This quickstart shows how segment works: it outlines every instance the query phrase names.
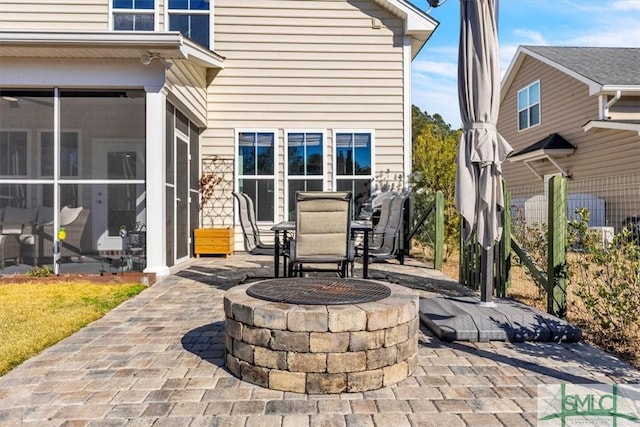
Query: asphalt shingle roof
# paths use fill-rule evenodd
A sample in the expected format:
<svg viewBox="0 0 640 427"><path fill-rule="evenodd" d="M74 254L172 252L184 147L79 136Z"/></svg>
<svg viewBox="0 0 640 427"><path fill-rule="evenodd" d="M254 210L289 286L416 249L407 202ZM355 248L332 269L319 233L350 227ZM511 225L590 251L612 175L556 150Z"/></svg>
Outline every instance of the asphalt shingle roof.
<svg viewBox="0 0 640 427"><path fill-rule="evenodd" d="M576 147L560 135L557 133L553 133L548 136L525 148L521 150L516 153L514 153L509 157L513 157L532 152L539 150L547 150L570 149L575 149Z"/></svg>
<svg viewBox="0 0 640 427"><path fill-rule="evenodd" d="M525 48L565 67L589 79L602 85L640 85L640 48L581 47L530 46L522 46Z"/></svg>

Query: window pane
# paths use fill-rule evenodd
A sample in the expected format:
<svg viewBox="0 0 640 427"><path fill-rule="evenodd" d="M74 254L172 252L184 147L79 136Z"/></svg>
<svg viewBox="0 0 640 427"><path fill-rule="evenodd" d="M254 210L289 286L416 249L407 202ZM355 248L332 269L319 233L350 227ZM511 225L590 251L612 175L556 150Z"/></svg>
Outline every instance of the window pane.
<svg viewBox="0 0 640 427"><path fill-rule="evenodd" d="M74 132L62 132L60 146L60 177L77 177L79 170L79 161L78 134ZM43 132L41 136L40 169L40 174L44 177L53 177L53 132Z"/></svg>
<svg viewBox="0 0 640 427"><path fill-rule="evenodd" d="M528 127L528 110L524 110L519 112L519 130L522 130Z"/></svg>
<svg viewBox="0 0 640 427"><path fill-rule="evenodd" d="M526 89L525 89L518 92L518 110L522 110L525 109L528 105L528 93Z"/></svg>
<svg viewBox="0 0 640 427"><path fill-rule="evenodd" d="M240 133L239 138L239 169L242 175L256 175L255 166L256 162L255 157L255 149L254 144L255 134L251 133Z"/></svg>
<svg viewBox="0 0 640 427"><path fill-rule="evenodd" d="M187 37L205 47L209 48L209 15L190 15L190 33Z"/></svg>
<svg viewBox="0 0 640 427"><path fill-rule="evenodd" d="M130 9L133 8L133 0L113 0L113 7L116 8Z"/></svg>
<svg viewBox="0 0 640 427"><path fill-rule="evenodd" d="M178 31L186 37L189 37L189 15L184 15L170 14L169 19L170 31Z"/></svg>
<svg viewBox="0 0 640 427"><path fill-rule="evenodd" d="M135 27L134 25L136 31L154 31L154 16L150 14L139 14L135 16Z"/></svg>
<svg viewBox="0 0 640 427"><path fill-rule="evenodd" d="M19 176L27 176L27 136L26 132L14 131L0 131L0 175L12 177Z"/></svg>
<svg viewBox="0 0 640 427"><path fill-rule="evenodd" d="M261 175L273 175L274 171L274 135L270 133L263 133L257 135L257 155L258 157L256 174Z"/></svg>
<svg viewBox="0 0 640 427"><path fill-rule="evenodd" d="M338 134L336 137L336 154L337 160L336 175L353 175L353 164L352 141L352 134Z"/></svg>
<svg viewBox="0 0 640 427"><path fill-rule="evenodd" d="M154 9L154 0L135 0L135 9Z"/></svg>
<svg viewBox="0 0 640 427"><path fill-rule="evenodd" d="M134 14L121 14L119 13L114 15L114 30L130 31L134 31Z"/></svg>
<svg viewBox="0 0 640 427"><path fill-rule="evenodd" d="M256 221L264 221L273 222L274 216L274 184L272 180L241 179L239 182L240 191L249 195L253 201L256 212Z"/></svg>
<svg viewBox="0 0 640 427"><path fill-rule="evenodd" d="M365 179L341 179L337 181L337 191L351 191L353 203L352 208L352 218L356 218L361 210L363 202L370 196L370 186L371 182L369 179L363 180Z"/></svg>
<svg viewBox="0 0 640 427"><path fill-rule="evenodd" d="M323 159L322 134L316 133L311 134L307 134L306 143L306 171L307 175L323 175Z"/></svg>
<svg viewBox="0 0 640 427"><path fill-rule="evenodd" d="M371 134L356 134L354 142L355 146L355 175L371 175Z"/></svg>
<svg viewBox="0 0 640 427"><path fill-rule="evenodd" d="M208 0L190 0L190 9L193 10L209 10L210 1Z"/></svg>
<svg viewBox="0 0 640 427"><path fill-rule="evenodd" d="M40 174L44 177L53 177L53 132L44 132L41 136L40 168Z"/></svg>
<svg viewBox="0 0 640 427"><path fill-rule="evenodd" d="M541 105L537 104L530 108L530 113L529 118L530 126L533 126L539 124L540 120L540 106Z"/></svg>
<svg viewBox="0 0 640 427"><path fill-rule="evenodd" d="M540 97L540 87L538 82L530 86L529 91L529 105L531 105L539 103Z"/></svg>
<svg viewBox="0 0 640 427"><path fill-rule="evenodd" d="M288 136L288 175L304 175L304 133L290 133Z"/></svg>
<svg viewBox="0 0 640 427"><path fill-rule="evenodd" d="M169 9L176 9L187 10L188 8L188 0L170 0L169 3Z"/></svg>

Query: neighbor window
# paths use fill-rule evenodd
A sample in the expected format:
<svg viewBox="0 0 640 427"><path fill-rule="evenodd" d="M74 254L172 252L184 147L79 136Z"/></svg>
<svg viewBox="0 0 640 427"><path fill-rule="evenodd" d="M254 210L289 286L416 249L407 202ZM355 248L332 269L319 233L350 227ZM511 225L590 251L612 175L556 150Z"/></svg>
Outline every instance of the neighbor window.
<svg viewBox="0 0 640 427"><path fill-rule="evenodd" d="M518 129L523 130L536 125L540 124L540 82L538 81L518 91Z"/></svg>
<svg viewBox="0 0 640 427"><path fill-rule="evenodd" d="M210 0L169 0L168 4L169 22L169 31L178 31L186 37L209 49L210 45Z"/></svg>
<svg viewBox="0 0 640 427"><path fill-rule="evenodd" d="M113 29L127 31L153 31L155 27L155 0L112 0L113 18Z"/></svg>
<svg viewBox="0 0 640 427"><path fill-rule="evenodd" d="M239 191L247 194L253 199L257 221L264 221L273 222L275 217L275 132L260 132L244 131L238 133L238 177Z"/></svg>
<svg viewBox="0 0 640 427"><path fill-rule="evenodd" d="M325 141L324 133L318 132L291 131L287 133L287 184L288 188L287 193L287 198L289 215L289 219L293 219L295 215L295 196L297 191L322 191L324 188L324 139Z"/></svg>
<svg viewBox="0 0 640 427"><path fill-rule="evenodd" d="M352 216L357 217L364 201L369 197L373 173L372 167L373 149L372 133L368 132L344 132L340 131L335 133L335 149L336 187L337 191L351 191L353 197Z"/></svg>

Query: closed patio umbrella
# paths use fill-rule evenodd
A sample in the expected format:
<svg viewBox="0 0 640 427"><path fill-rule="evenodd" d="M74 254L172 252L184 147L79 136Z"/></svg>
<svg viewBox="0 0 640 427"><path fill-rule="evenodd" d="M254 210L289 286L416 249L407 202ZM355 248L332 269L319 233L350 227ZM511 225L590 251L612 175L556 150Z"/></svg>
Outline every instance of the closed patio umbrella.
<svg viewBox="0 0 640 427"><path fill-rule="evenodd" d="M501 238L502 226L500 212L505 209L502 181L502 164L513 149L496 130L500 96L500 70L497 35L497 0L460 0L461 10L461 21L458 66L459 105L463 126L463 132L460 140L457 161L456 190L456 204L463 217L463 238L468 241L475 229L477 240L482 247L481 304L492 305L491 299L493 290L493 246Z"/></svg>

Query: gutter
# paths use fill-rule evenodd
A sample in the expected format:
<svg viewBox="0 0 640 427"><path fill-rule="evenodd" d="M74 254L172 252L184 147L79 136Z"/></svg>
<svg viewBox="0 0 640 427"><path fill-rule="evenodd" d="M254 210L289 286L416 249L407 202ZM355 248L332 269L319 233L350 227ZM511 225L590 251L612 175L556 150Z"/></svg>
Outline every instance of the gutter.
<svg viewBox="0 0 640 427"><path fill-rule="evenodd" d="M606 120L610 119L609 113L610 109L614 104L620 100L622 94L621 90L616 90L615 95L612 99L608 101L604 108L603 119Z"/></svg>

